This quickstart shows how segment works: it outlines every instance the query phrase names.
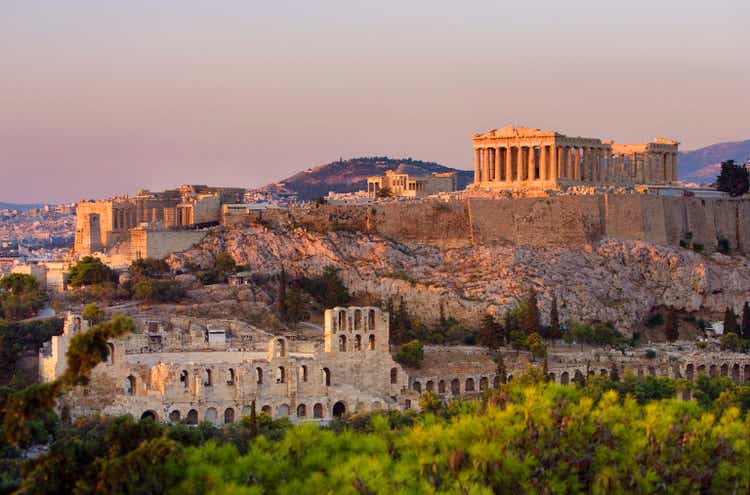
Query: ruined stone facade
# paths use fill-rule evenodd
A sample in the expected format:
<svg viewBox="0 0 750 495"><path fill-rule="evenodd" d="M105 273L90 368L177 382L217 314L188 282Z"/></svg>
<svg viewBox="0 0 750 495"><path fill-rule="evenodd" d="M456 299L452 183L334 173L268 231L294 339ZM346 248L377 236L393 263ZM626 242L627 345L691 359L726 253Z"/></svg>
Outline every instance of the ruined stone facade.
<svg viewBox="0 0 750 495"><path fill-rule="evenodd" d="M130 241L130 230L145 225L150 226L158 225L165 229L187 228L217 223L220 219L220 210L222 202L235 202L241 197L245 189L208 187L203 185L183 185L176 189L159 192L141 191L133 197L121 197L92 201L82 201L77 204L74 249L75 253L82 256L106 250L117 244Z"/></svg>
<svg viewBox="0 0 750 495"><path fill-rule="evenodd" d="M500 129L472 135L474 154L474 188L495 190L520 189L555 190L578 185L611 185L668 184L677 181L677 164L678 142L660 138L651 143L641 144L616 144L596 138L572 137L556 132L524 127L507 126Z"/></svg>
<svg viewBox="0 0 750 495"><path fill-rule="evenodd" d="M376 176L368 177L367 182L367 190L369 198L375 198L383 189L387 188L393 197L420 198L443 192L448 192L455 191L457 187L457 181L456 174L452 172L442 173L434 173L428 176L422 176L412 177L407 174L399 173L389 170L382 176Z"/></svg>

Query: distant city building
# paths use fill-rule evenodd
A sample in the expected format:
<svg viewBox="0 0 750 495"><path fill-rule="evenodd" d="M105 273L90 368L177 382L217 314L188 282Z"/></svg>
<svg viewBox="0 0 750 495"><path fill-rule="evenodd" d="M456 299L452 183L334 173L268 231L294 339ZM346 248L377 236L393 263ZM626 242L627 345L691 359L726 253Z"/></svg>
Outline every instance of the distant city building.
<svg viewBox="0 0 750 495"><path fill-rule="evenodd" d="M515 189L560 189L568 186L585 185L625 185L646 184L657 185L675 183L678 176L678 142L661 138L642 144L618 144L596 138L570 137L557 132L524 127L507 126L500 129L472 135L474 154L474 188L492 190Z"/></svg>
<svg viewBox="0 0 750 495"><path fill-rule="evenodd" d="M394 197L419 198L424 197L443 192L448 192L455 191L457 186L457 180L455 172L438 173L434 173L428 176L418 176L412 177L407 174L399 173L389 170L382 176L372 176L367 178L367 193L370 198L374 198L379 196L383 190L389 191L390 195Z"/></svg>

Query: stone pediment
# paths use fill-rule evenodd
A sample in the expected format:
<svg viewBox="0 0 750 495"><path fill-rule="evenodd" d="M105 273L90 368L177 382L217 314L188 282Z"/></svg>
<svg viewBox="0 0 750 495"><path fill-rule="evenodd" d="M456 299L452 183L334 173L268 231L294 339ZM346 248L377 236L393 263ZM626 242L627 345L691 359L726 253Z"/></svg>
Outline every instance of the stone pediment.
<svg viewBox="0 0 750 495"><path fill-rule="evenodd" d="M537 128L521 127L509 125L504 127L486 132L487 133L477 133L472 135L472 138L476 139L489 138L520 138L543 137L550 137L561 136L563 135L553 131L544 131Z"/></svg>

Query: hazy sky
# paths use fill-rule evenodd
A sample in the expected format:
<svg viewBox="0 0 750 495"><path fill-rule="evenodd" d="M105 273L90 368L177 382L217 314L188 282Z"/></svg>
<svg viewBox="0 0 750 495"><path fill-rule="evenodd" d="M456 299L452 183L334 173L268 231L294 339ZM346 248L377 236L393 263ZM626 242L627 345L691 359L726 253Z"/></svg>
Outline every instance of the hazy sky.
<svg viewBox="0 0 750 495"><path fill-rule="evenodd" d="M679 139L686 150L717 142L750 138L750 1L603 1L471 2L445 1L212 1L0 0L0 201L67 201L192 182L253 187L341 157L384 155L419 158L467 169L473 165L469 134L514 123L555 130L568 134L638 142L661 136Z"/></svg>

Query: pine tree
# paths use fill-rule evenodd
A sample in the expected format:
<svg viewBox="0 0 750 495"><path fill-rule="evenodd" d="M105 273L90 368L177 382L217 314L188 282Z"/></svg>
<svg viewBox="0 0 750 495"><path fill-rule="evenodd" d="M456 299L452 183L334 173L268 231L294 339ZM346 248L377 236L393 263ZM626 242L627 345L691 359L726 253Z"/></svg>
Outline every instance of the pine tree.
<svg viewBox="0 0 750 495"><path fill-rule="evenodd" d="M729 333L739 334L739 326L737 321L737 317L732 308L728 307L725 312L724 319L724 334Z"/></svg>
<svg viewBox="0 0 750 495"><path fill-rule="evenodd" d="M480 344L494 350L500 347L503 343L504 338L502 328L492 315L488 314L483 319L479 334L479 340Z"/></svg>
<svg viewBox="0 0 750 495"><path fill-rule="evenodd" d="M558 307L556 295L553 292L553 296L552 303L550 313L550 324L548 336L550 340L555 340L559 339L561 335L561 331L560 327Z"/></svg>
<svg viewBox="0 0 750 495"><path fill-rule="evenodd" d="M676 341L679 337L679 322L674 310L670 308L667 314L665 325L666 338L668 342L672 342Z"/></svg>
<svg viewBox="0 0 750 495"><path fill-rule="evenodd" d="M745 302L742 313L742 338L745 339L750 340L750 302Z"/></svg>
<svg viewBox="0 0 750 495"><path fill-rule="evenodd" d="M279 314L282 320L287 321L287 313L288 305L287 307L286 286L286 274L284 268L282 264L281 270L279 274L278 281L278 295L277 302Z"/></svg>

